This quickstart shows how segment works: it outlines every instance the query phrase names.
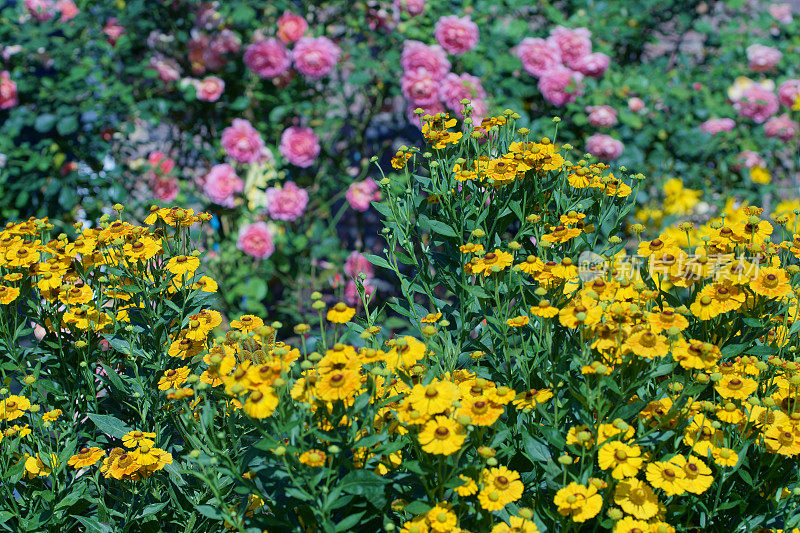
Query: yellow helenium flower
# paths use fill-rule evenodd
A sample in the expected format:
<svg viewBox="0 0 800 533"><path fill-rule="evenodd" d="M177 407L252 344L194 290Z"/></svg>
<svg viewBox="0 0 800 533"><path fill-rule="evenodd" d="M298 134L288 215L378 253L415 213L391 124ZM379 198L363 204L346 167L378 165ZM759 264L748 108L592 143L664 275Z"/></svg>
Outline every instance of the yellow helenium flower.
<svg viewBox="0 0 800 533"><path fill-rule="evenodd" d="M603 503L603 499L593 484L586 486L573 482L561 489L557 492L554 498L554 502L558 509L559 514L563 516L569 516L575 522L584 522L596 516L601 510Z"/></svg>
<svg viewBox="0 0 800 533"><path fill-rule="evenodd" d="M646 520L655 516L659 510L659 503L657 498L652 489L644 482L635 478L629 478L619 482L614 493L614 502L621 507L623 511L639 519Z"/></svg>
<svg viewBox="0 0 800 533"><path fill-rule="evenodd" d="M23 396L11 395L1 401L0 402L0 420L4 420L11 421L19 418L23 416L24 412L30 409L31 405L30 401Z"/></svg>
<svg viewBox="0 0 800 533"><path fill-rule="evenodd" d="M244 411L250 416L257 419L266 418L273 414L278 404L278 398L273 388L268 386L261 386L256 390L251 392L248 396L243 406Z"/></svg>
<svg viewBox="0 0 800 533"><path fill-rule="evenodd" d="M71 457L68 461L68 465L73 466L76 470L84 467L93 465L103 457L105 453L102 449L95 447L88 448L84 447L76 454Z"/></svg>
<svg viewBox="0 0 800 533"><path fill-rule="evenodd" d="M640 469L644 461L641 455L641 450L639 446L635 445L630 445L617 441L609 441L601 447L598 453L598 464L602 470L612 469L612 477L615 479L621 479L636 476Z"/></svg>
<svg viewBox="0 0 800 533"><path fill-rule="evenodd" d="M349 322L355 314L355 309L347 306L347 305L339 301L335 306L328 310L326 317L329 322L343 324Z"/></svg>
<svg viewBox="0 0 800 533"><path fill-rule="evenodd" d="M191 275L199 268L200 262L199 257L180 255L170 259L167 263L166 268L168 271L175 275Z"/></svg>
<svg viewBox="0 0 800 533"><path fill-rule="evenodd" d="M686 490L683 485L683 479L686 477L683 468L677 464L666 461L661 461L648 464L646 470L646 477L648 482L656 488L663 490L669 496L673 496L683 494Z"/></svg>
<svg viewBox="0 0 800 533"><path fill-rule="evenodd" d="M16 300L20 293L19 289L15 287L11 287L5 286L0 285L0 304L6 305Z"/></svg>
<svg viewBox="0 0 800 533"><path fill-rule="evenodd" d="M122 437L123 445L129 448L134 448L145 445L152 446L154 443L155 433L143 432L133 430Z"/></svg>
<svg viewBox="0 0 800 533"><path fill-rule="evenodd" d="M466 433L465 428L453 420L444 416L436 416L434 419L427 422L418 436L418 438L423 450L428 453L440 455L451 455L457 452L463 444L466 438Z"/></svg>

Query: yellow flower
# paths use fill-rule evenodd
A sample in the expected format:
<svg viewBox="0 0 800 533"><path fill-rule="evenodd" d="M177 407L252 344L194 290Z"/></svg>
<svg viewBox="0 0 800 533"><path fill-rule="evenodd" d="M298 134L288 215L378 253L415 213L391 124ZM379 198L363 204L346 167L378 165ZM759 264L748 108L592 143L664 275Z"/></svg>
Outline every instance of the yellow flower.
<svg viewBox="0 0 800 533"><path fill-rule="evenodd" d="M749 168L749 176L752 182L759 184L769 184L771 181L771 175L768 169L758 165Z"/></svg>
<svg viewBox="0 0 800 533"><path fill-rule="evenodd" d="M260 419L269 417L273 414L278 404L278 397L272 387L262 385L256 390L251 392L244 404L243 409L250 417Z"/></svg>
<svg viewBox="0 0 800 533"><path fill-rule="evenodd" d="M640 447L636 445L630 445L617 441L609 441L601 447L598 453L598 464L602 470L612 469L612 477L615 479L621 479L636 476L640 469L643 463Z"/></svg>
<svg viewBox="0 0 800 533"><path fill-rule="evenodd" d="M413 387L407 398L413 409L428 415L435 415L447 411L458 398L459 394L458 386L449 381L442 381L436 380L427 385L418 384Z"/></svg>
<svg viewBox="0 0 800 533"><path fill-rule="evenodd" d="M171 369L164 372L164 374L160 379L158 383L158 389L162 391L179 388L184 383L185 383L191 371L189 367L184 366L176 369Z"/></svg>
<svg viewBox="0 0 800 533"><path fill-rule="evenodd" d="M539 533L538 527L530 520L517 516L511 516L508 521L508 523L502 523L495 525L491 531L491 533Z"/></svg>
<svg viewBox="0 0 800 533"><path fill-rule="evenodd" d="M739 459L738 454L729 448L718 447L713 449L712 454L715 461L718 465L731 467L736 465Z"/></svg>
<svg viewBox="0 0 800 533"><path fill-rule="evenodd" d="M567 486L559 490L554 497L554 502L558 509L559 514L563 516L569 516L575 522L584 522L596 516L601 510L603 503L603 499L593 484L586 486L573 482Z"/></svg>
<svg viewBox="0 0 800 533"><path fill-rule="evenodd" d="M339 324L343 324L349 322L355 314L355 309L347 306L345 303L339 302L335 306L328 310L326 317L328 321Z"/></svg>
<svg viewBox="0 0 800 533"><path fill-rule="evenodd" d="M680 465L666 461L651 463L647 465L646 474L647 481L656 488L663 490L669 496L673 496L683 494L686 490L683 485L683 480L686 474Z"/></svg>
<svg viewBox="0 0 800 533"><path fill-rule="evenodd" d="M49 476L52 472L52 468L57 465L57 458L56 454L50 454L49 457L48 464L45 464L38 452L35 457L27 457L24 465L27 476L32 479L36 477L42 477Z"/></svg>
<svg viewBox="0 0 800 533"><path fill-rule="evenodd" d="M11 421L20 418L31 406L30 400L22 396L11 395L0 402L0 420L4 420Z"/></svg>
<svg viewBox="0 0 800 533"><path fill-rule="evenodd" d="M50 422L54 422L64 413L59 409L55 409L44 413L42 416L43 421Z"/></svg>
<svg viewBox="0 0 800 533"><path fill-rule="evenodd" d="M535 306L531 306L529 310L532 315L537 316L544 318L552 318L559 314L559 309L552 306L550 300L543 299Z"/></svg>
<svg viewBox="0 0 800 533"><path fill-rule="evenodd" d="M784 425L774 425L767 428L764 434L764 442L767 449L770 453L778 454L786 456L794 456L800 453L800 429L795 425L786 424Z"/></svg>
<svg viewBox="0 0 800 533"><path fill-rule="evenodd" d="M103 457L105 453L102 449L95 447L88 448L84 447L80 451L79 453L72 456L68 461L68 465L73 466L76 470L85 467L93 465Z"/></svg>
<svg viewBox="0 0 800 533"><path fill-rule="evenodd" d="M489 469L484 469L481 474L481 479L483 488L479 496L479 502L484 509L491 511L502 509L505 505L519 500L522 496L524 490L524 486L520 479L519 473L502 466Z"/></svg>
<svg viewBox="0 0 800 533"><path fill-rule="evenodd" d="M440 455L451 455L457 452L463 444L466 438L466 433L465 428L453 420L444 416L436 416L434 419L427 422L418 436L418 438L423 450L428 453Z"/></svg>
<svg viewBox="0 0 800 533"><path fill-rule="evenodd" d="M792 287L785 271L779 268L767 267L763 267L758 270L758 275L755 279L750 281L750 287L755 293L771 299L781 298L790 295L792 291Z"/></svg>
<svg viewBox="0 0 800 533"><path fill-rule="evenodd" d="M154 443L155 433L136 431L131 431L122 437L123 445L129 448L134 448L146 445L151 447Z"/></svg>
<svg viewBox="0 0 800 533"><path fill-rule="evenodd" d="M706 491L710 487L714 480L711 469L702 461L698 458L692 456L686 457L680 455L673 458L672 462L681 467L685 473L685 477L681 482L685 490L694 494L701 494Z"/></svg>
<svg viewBox="0 0 800 533"><path fill-rule="evenodd" d="M634 478L629 478L619 482L614 493L614 502L621 507L623 511L639 519L646 520L653 517L658 513L659 507L659 503L657 498L653 491L646 483Z"/></svg>
<svg viewBox="0 0 800 533"><path fill-rule="evenodd" d="M488 427L493 425L504 412L504 407L495 403L488 399L478 398L479 399L462 400L462 404L455 415L459 416L464 415L468 416L472 425Z"/></svg>
<svg viewBox="0 0 800 533"><path fill-rule="evenodd" d="M454 489L456 493L460 496L464 497L469 496L475 494L478 490L477 484L473 479L468 477L464 475L459 475L459 479L465 482Z"/></svg>
<svg viewBox="0 0 800 533"><path fill-rule="evenodd" d="M522 315L508 319L506 322L508 326L515 328L524 326L529 323L529 317Z"/></svg>
<svg viewBox="0 0 800 533"><path fill-rule="evenodd" d="M735 375L726 375L714 386L721 397L744 400L758 390L758 384L755 380L741 376Z"/></svg>
<svg viewBox="0 0 800 533"><path fill-rule="evenodd" d="M262 319L253 315L243 315L237 320L231 321L230 326L235 329L245 332L253 331L265 325Z"/></svg>
<svg viewBox="0 0 800 533"><path fill-rule="evenodd" d="M14 301L19 296L20 292L19 288L4 286L0 285L0 304L6 305Z"/></svg>
<svg viewBox="0 0 800 533"><path fill-rule="evenodd" d="M506 269L513 263L513 255L509 253L501 251L500 249L495 249L494 252L490 252L484 255L484 257L478 260L472 271L475 274L483 273L484 276L488 276L494 273L497 273Z"/></svg>
<svg viewBox="0 0 800 533"><path fill-rule="evenodd" d="M649 331L642 331L629 336L622 348L624 353L633 353L634 355L648 359L652 359L656 357L665 357L668 353L668 347L667 338L661 335L655 334Z"/></svg>
<svg viewBox="0 0 800 533"><path fill-rule="evenodd" d="M520 392L513 401L513 405L518 409L524 411L530 411L536 408L536 406L547 401L554 396L551 389L531 389L524 392Z"/></svg>
<svg viewBox="0 0 800 533"><path fill-rule="evenodd" d="M432 530L438 533L447 533L455 531L457 527L457 516L451 509L447 502L440 502L426 513L426 517Z"/></svg>
<svg viewBox="0 0 800 533"><path fill-rule="evenodd" d="M94 294L90 287L83 285L81 286L75 286L63 288L58 295L59 300L66 305L79 305L87 303L92 300Z"/></svg>
<svg viewBox="0 0 800 533"><path fill-rule="evenodd" d="M315 449L307 451L300 455L299 460L302 464L313 467L317 467L324 466L326 458L326 455L323 451Z"/></svg>
<svg viewBox="0 0 800 533"><path fill-rule="evenodd" d="M360 375L354 371L345 369L340 371L336 370L324 374L316 381L316 393L319 399L330 402L332 401L345 400L353 397L361 386L361 382Z"/></svg>
<svg viewBox="0 0 800 533"><path fill-rule="evenodd" d="M652 529L650 523L630 517L624 517L615 524L613 531L613 533L643 533L653 531L657 530Z"/></svg>
<svg viewBox="0 0 800 533"><path fill-rule="evenodd" d="M168 271L177 276L180 275L191 275L199 268L200 262L199 257L180 255L170 259L167 263L166 268Z"/></svg>

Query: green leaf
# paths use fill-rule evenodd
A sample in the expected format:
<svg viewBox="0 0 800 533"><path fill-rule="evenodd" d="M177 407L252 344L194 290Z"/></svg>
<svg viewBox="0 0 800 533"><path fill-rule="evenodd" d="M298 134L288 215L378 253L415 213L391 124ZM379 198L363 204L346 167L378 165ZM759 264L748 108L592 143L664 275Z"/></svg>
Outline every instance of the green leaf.
<svg viewBox="0 0 800 533"><path fill-rule="evenodd" d="M75 115L69 115L64 117L59 120L56 126L56 130L60 135L65 136L69 135L77 131L79 123Z"/></svg>
<svg viewBox="0 0 800 533"><path fill-rule="evenodd" d="M363 254L366 259L370 261L373 265L390 270L392 270L391 266L386 259L376 255L370 254Z"/></svg>
<svg viewBox="0 0 800 533"><path fill-rule="evenodd" d="M110 415L104 415L91 413L87 415L95 424L97 426L98 430L115 438L121 439L126 434L133 430L132 429L115 417Z"/></svg>
<svg viewBox="0 0 800 533"><path fill-rule="evenodd" d="M421 515L428 512L432 507L428 504L421 501L415 501L407 505L403 510L413 515Z"/></svg>
<svg viewBox="0 0 800 533"><path fill-rule="evenodd" d="M43 113L37 117L34 123L34 127L38 132L43 133L49 132L53 127L56 122L57 118L54 114Z"/></svg>
<svg viewBox="0 0 800 533"><path fill-rule="evenodd" d="M96 518L82 516L72 515L72 518L76 519L85 526L85 531L88 533L113 533L114 529L110 525L99 522Z"/></svg>
<svg viewBox="0 0 800 533"><path fill-rule="evenodd" d="M366 513L366 511L363 511L357 514L351 515L343 520L336 524L335 531L338 532L351 531L358 524L361 519Z"/></svg>
<svg viewBox="0 0 800 533"><path fill-rule="evenodd" d="M453 238L457 236L456 232L448 225L443 222L436 220L427 220L432 230L439 234L444 236Z"/></svg>

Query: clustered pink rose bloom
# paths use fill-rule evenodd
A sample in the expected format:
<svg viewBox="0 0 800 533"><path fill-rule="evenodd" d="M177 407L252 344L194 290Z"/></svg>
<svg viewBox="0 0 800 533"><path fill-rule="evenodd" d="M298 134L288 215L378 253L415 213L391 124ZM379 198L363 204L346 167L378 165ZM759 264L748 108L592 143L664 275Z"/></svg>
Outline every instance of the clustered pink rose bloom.
<svg viewBox="0 0 800 533"><path fill-rule="evenodd" d="M741 161L743 165L747 168L752 168L756 166L766 167L766 162L762 156L756 152L750 150L746 150L737 155L737 160Z"/></svg>
<svg viewBox="0 0 800 533"><path fill-rule="evenodd" d="M599 159L608 161L617 159L622 154L624 147L622 142L604 134L596 133L588 138L586 142L586 151Z"/></svg>
<svg viewBox="0 0 800 533"><path fill-rule="evenodd" d="M610 65L610 58L605 54L597 52L592 53L591 32L586 28L570 29L559 25L551 30L550 35L547 39L535 38L526 38L513 49L513 53L519 58L525 71L539 79L539 89L543 96L551 105L562 106L575 100L580 93L580 83L584 76L601 78Z"/></svg>
<svg viewBox="0 0 800 533"><path fill-rule="evenodd" d="M548 41L560 50L562 60L564 65L577 71L579 62L583 57L591 53L592 45L590 38L592 33L586 28L582 28L570 29L562 26L558 26L551 30Z"/></svg>
<svg viewBox="0 0 800 533"><path fill-rule="evenodd" d="M583 76L579 72L571 70L563 66L559 65L547 71L539 78L538 87L544 98L551 104L560 107L570 102L573 102L581 92L581 81Z"/></svg>
<svg viewBox="0 0 800 533"><path fill-rule="evenodd" d="M237 243L237 248L246 254L259 259L264 259L269 257L275 250L273 239L273 235L268 226L265 222L260 221L242 227L239 231Z"/></svg>
<svg viewBox="0 0 800 533"><path fill-rule="evenodd" d="M561 64L561 52L558 47L544 39L527 37L518 45L513 49L513 53L519 58L526 72L537 78L544 74L549 70Z"/></svg>
<svg viewBox="0 0 800 533"><path fill-rule="evenodd" d="M28 11L37 21L44 22L53 18L56 12L56 8L52 0L25 0L25 5Z"/></svg>
<svg viewBox="0 0 800 533"><path fill-rule="evenodd" d="M266 190L267 212L271 218L277 220L294 221L304 213L308 203L309 197L307 191L299 187L293 181L288 181L282 188L272 187Z"/></svg>
<svg viewBox="0 0 800 533"><path fill-rule="evenodd" d="M291 65L291 56L285 45L275 38L271 38L266 40L258 41L249 45L246 49L243 57L245 65L259 76L263 78L271 78L279 76L287 72Z"/></svg>
<svg viewBox="0 0 800 533"><path fill-rule="evenodd" d="M234 119L231 126L223 130L221 140L222 146L226 153L235 160L244 163L252 163L257 161L260 157L265 144L260 134L251 124L247 119Z"/></svg>
<svg viewBox="0 0 800 533"><path fill-rule="evenodd" d="M160 80L166 83L177 81L180 77L181 70L179 64L174 59L168 58L159 55L151 58L150 61L150 67L154 69L158 74Z"/></svg>
<svg viewBox="0 0 800 533"><path fill-rule="evenodd" d="M618 114L616 110L610 106L606 105L600 106L589 106L585 109L588 113L588 121L590 125L597 127L611 127L618 123Z"/></svg>
<svg viewBox="0 0 800 533"><path fill-rule="evenodd" d="M302 168L306 168L312 165L319 154L321 149L319 142L319 138L311 128L303 127L295 127L293 126L286 129L282 134L279 149L281 153L291 164Z"/></svg>
<svg viewBox="0 0 800 533"><path fill-rule="evenodd" d="M213 202L226 207L234 207L235 195L243 191L244 185L243 181L237 176L234 169L229 164L218 164L213 167L205 177L203 189L206 194Z"/></svg>
<svg viewBox="0 0 800 533"><path fill-rule="evenodd" d="M759 84L752 84L742 92L741 97L734 102L734 108L738 111L741 116L752 119L757 123L762 123L777 112L779 106L777 98L772 90L770 90Z"/></svg>
<svg viewBox="0 0 800 533"><path fill-rule="evenodd" d="M401 57L401 66L405 72L419 69L423 69L430 73L435 80L441 80L450 70L451 65L447 59L446 54L442 48L436 45L430 46L418 41L409 40L404 42Z"/></svg>
<svg viewBox="0 0 800 533"><path fill-rule="evenodd" d="M471 50L476 46L479 39L479 33L478 26L471 20L469 16L459 17L453 15L441 17L436 23L434 30L434 36L440 46L449 53L456 55L463 54Z"/></svg>
<svg viewBox="0 0 800 533"><path fill-rule="evenodd" d="M0 74L0 109L9 109L17 106L19 102L18 98L17 85L10 77L10 73L7 71L2 71Z"/></svg>
<svg viewBox="0 0 800 533"><path fill-rule="evenodd" d="M295 69L306 77L313 79L318 79L327 75L331 72L338 62L341 54L339 47L329 39L323 36L314 38L306 37L301 38L295 45L292 51L292 58Z"/></svg>
<svg viewBox="0 0 800 533"><path fill-rule="evenodd" d="M777 91L780 104L790 108L797 100L800 95L800 79L789 79L780 84Z"/></svg>
<svg viewBox="0 0 800 533"><path fill-rule="evenodd" d="M308 22L301 16L286 10L277 22L278 27L277 34L278 38L285 44L296 42L304 35L308 28Z"/></svg>
<svg viewBox="0 0 800 533"><path fill-rule="evenodd" d="M418 67L417 69L405 71L400 81L401 90L406 99L414 106L423 106L432 104L439 100L439 82L433 78L432 74L426 70Z"/></svg>
<svg viewBox="0 0 800 533"><path fill-rule="evenodd" d="M800 125L795 121L790 118L788 114L784 113L782 115L768 119L765 124L764 127L766 137L776 137L786 142L795 136L800 128Z"/></svg>
<svg viewBox="0 0 800 533"><path fill-rule="evenodd" d="M730 132L735 126L735 120L728 118L712 118L700 124L699 129L704 132L713 135L722 132Z"/></svg>
<svg viewBox="0 0 800 533"><path fill-rule="evenodd" d="M352 208L360 212L364 212L368 210L372 201L378 201L381 197L378 185L372 178L368 178L360 182L355 182L350 185L346 194L346 198Z"/></svg>
<svg viewBox="0 0 800 533"><path fill-rule="evenodd" d="M782 53L777 49L759 44L754 44L749 46L746 50L748 61L748 68L756 72L767 72L773 70L782 57Z"/></svg>
<svg viewBox="0 0 800 533"><path fill-rule="evenodd" d="M628 108L632 113L637 113L643 109L645 105L644 101L638 97L633 97L628 100Z"/></svg>
<svg viewBox="0 0 800 533"><path fill-rule="evenodd" d="M463 106L460 102L465 99L470 99L474 108L476 103L481 103L487 98L487 94L483 87L479 78L466 73L459 75L449 72L441 82L439 89L438 99L458 115L462 116ZM473 112L477 114L477 107Z"/></svg>
<svg viewBox="0 0 800 533"><path fill-rule="evenodd" d="M152 192L155 197L164 202L172 202L176 198L179 191L179 184L177 179L172 173L175 167L175 161L162 152L157 150L150 153L148 157L148 165L151 167L147 174L149 184Z"/></svg>
<svg viewBox="0 0 800 533"><path fill-rule="evenodd" d="M103 30L107 37L107 41L113 46L114 46L121 36L125 34L125 30L119 23L117 18L112 17L107 20L106 24L103 29Z"/></svg>
<svg viewBox="0 0 800 533"><path fill-rule="evenodd" d="M426 0L393 0L393 6L396 11L403 11L407 13L412 17L421 14L424 10L426 4Z"/></svg>
<svg viewBox="0 0 800 533"><path fill-rule="evenodd" d="M785 3L775 3L768 6L768 11L773 18L778 22L782 24L788 24L792 23L793 18L792 13L792 9L791 4Z"/></svg>
<svg viewBox="0 0 800 533"><path fill-rule="evenodd" d="M584 75L593 78L601 78L610 65L610 58L605 53L598 52L588 54L577 61L576 69Z"/></svg>
<svg viewBox="0 0 800 533"><path fill-rule="evenodd" d="M80 11L72 0L58 0L55 5L56 10L61 13L60 22L67 22L72 19L79 14Z"/></svg>
<svg viewBox="0 0 800 533"><path fill-rule="evenodd" d="M211 102L217 101L223 93L225 88L225 82L221 78L214 76L208 76L199 82L197 86L197 99L202 101Z"/></svg>

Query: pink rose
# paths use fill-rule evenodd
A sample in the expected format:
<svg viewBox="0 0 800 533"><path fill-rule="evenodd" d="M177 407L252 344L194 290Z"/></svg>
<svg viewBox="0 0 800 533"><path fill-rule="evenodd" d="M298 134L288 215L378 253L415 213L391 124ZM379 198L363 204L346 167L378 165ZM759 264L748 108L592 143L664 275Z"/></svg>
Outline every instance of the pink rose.
<svg viewBox="0 0 800 533"><path fill-rule="evenodd" d="M151 189L154 196L163 202L169 203L175 200L179 191L179 183L177 178L173 176L161 177L156 176L150 183Z"/></svg>
<svg viewBox="0 0 800 533"><path fill-rule="evenodd" d="M449 53L456 55L463 54L473 49L476 45L479 39L479 33L478 26L471 20L469 16L459 17L453 15L441 17L436 23L434 30L434 36L441 47Z"/></svg>
<svg viewBox="0 0 800 533"><path fill-rule="evenodd" d="M224 91L225 87L225 82L217 76L208 76L201 81L197 89L197 99L203 101L210 102L214 102L218 100Z"/></svg>
<svg viewBox="0 0 800 533"><path fill-rule="evenodd" d="M17 106L19 102L18 97L17 86L15 82L11 80L9 71L2 71L0 74L0 109L9 109Z"/></svg>
<svg viewBox="0 0 800 533"><path fill-rule="evenodd" d="M747 168L752 168L756 166L766 167L766 161L757 152L746 150L737 155L737 160L742 162L743 165Z"/></svg>
<svg viewBox="0 0 800 533"><path fill-rule="evenodd" d="M52 0L25 0L25 5L28 11L37 21L44 22L54 18L56 11L56 7Z"/></svg>
<svg viewBox="0 0 800 533"><path fill-rule="evenodd" d="M643 109L645 105L644 101L638 97L631 97L628 101L628 108L632 113L637 113Z"/></svg>
<svg viewBox="0 0 800 533"><path fill-rule="evenodd" d="M265 222L260 221L242 227L238 234L237 247L246 254L259 259L264 259L269 257L276 250L273 241L273 235Z"/></svg>
<svg viewBox="0 0 800 533"><path fill-rule="evenodd" d="M118 21L115 17L112 17L107 20L106 24L103 29L103 30L107 37L107 41L113 46L114 46L121 36L125 33L125 29L120 25Z"/></svg>
<svg viewBox="0 0 800 533"><path fill-rule="evenodd" d="M607 135L598 133L589 137L586 142L586 151L599 159L608 161L617 159L622 153L624 146L622 142Z"/></svg>
<svg viewBox="0 0 800 533"><path fill-rule="evenodd" d="M556 66L543 74L539 79L538 87L544 98L551 104L560 107L569 102L573 102L581 92L581 87L580 82L582 78L582 74L562 66Z"/></svg>
<svg viewBox="0 0 800 533"><path fill-rule="evenodd" d="M797 122L791 119L788 114L784 113L782 115L768 119L765 124L764 127L766 137L776 137L786 142L795 136L800 128Z"/></svg>
<svg viewBox="0 0 800 533"><path fill-rule="evenodd" d="M426 0L393 0L393 6L396 11L403 11L407 13L411 16L416 16L420 14L425 10Z"/></svg>
<svg viewBox="0 0 800 533"><path fill-rule="evenodd" d="M361 253L357 251L353 251L348 257L345 262L344 269L346 275L351 278L354 278L363 273L367 279L374 277L374 270L372 265L368 259Z"/></svg>
<svg viewBox="0 0 800 533"><path fill-rule="evenodd" d="M577 61L576 70L589 77L596 78L601 78L608 68L610 64L610 58L606 54L598 52L585 55Z"/></svg>
<svg viewBox="0 0 800 533"><path fill-rule="evenodd" d="M401 66L405 72L421 69L425 70L430 73L434 80L440 80L450 71L450 64L443 49L438 45L428 46L421 42L409 40L404 42L401 57Z"/></svg>
<svg viewBox="0 0 800 533"><path fill-rule="evenodd" d="M251 124L247 119L234 119L231 126L223 130L221 141L222 146L226 153L235 160L244 163L252 163L258 160L265 145L264 141L259 133Z"/></svg>
<svg viewBox="0 0 800 533"><path fill-rule="evenodd" d="M326 37L321 36L316 38L303 37L296 43L292 52L292 58L295 69L306 77L313 79L318 79L327 75L331 72L338 62L341 54L339 47Z"/></svg>
<svg viewBox="0 0 800 533"><path fill-rule="evenodd" d="M402 91L407 100L415 105L430 105L439 99L439 83L432 77L431 73L424 69L418 68L419 69L405 71L400 81Z"/></svg>
<svg viewBox="0 0 800 533"><path fill-rule="evenodd" d="M773 92L758 84L754 84L743 91L742 96L734 102L734 108L738 111L741 116L752 119L757 123L762 123L777 112L779 106L777 98Z"/></svg>
<svg viewBox="0 0 800 533"><path fill-rule="evenodd" d="M792 9L791 4L785 3L776 3L772 4L768 7L768 11L773 18L778 22L782 24L791 24L793 19L792 13Z"/></svg>
<svg viewBox="0 0 800 533"><path fill-rule="evenodd" d="M527 37L512 50L522 63L523 67L528 73L537 78L549 70L561 64L561 54L560 49L544 39Z"/></svg>
<svg viewBox="0 0 800 533"><path fill-rule="evenodd" d="M278 38L285 44L296 42L304 35L308 28L308 23L302 16L286 11L277 21L278 28L277 33Z"/></svg>
<svg viewBox="0 0 800 533"><path fill-rule="evenodd" d="M355 182L350 185L346 194L346 198L352 208L357 211L364 212L368 210L372 201L378 201L381 197L378 185L372 178L368 178L360 182Z"/></svg>
<svg viewBox="0 0 800 533"><path fill-rule="evenodd" d="M175 167L176 162L161 151L155 150L148 155L148 164L151 168L149 171L157 175L166 175L171 173Z"/></svg>
<svg viewBox="0 0 800 533"><path fill-rule="evenodd" d="M72 19L79 14L79 10L75 4L72 0L60 0L56 3L55 8L61 13L60 22L67 22Z"/></svg>
<svg viewBox="0 0 800 533"><path fill-rule="evenodd" d="M351 306L357 307L362 304L362 302L356 285L353 280L348 280L348 281L345 287L345 301ZM368 279L363 281L364 292L367 299L374 293L375 289Z"/></svg>
<svg viewBox="0 0 800 533"><path fill-rule="evenodd" d="M597 127L611 127L618 123L618 114L616 110L610 106L606 105L600 106L588 106L586 110L588 114L588 121L590 125Z"/></svg>
<svg viewBox="0 0 800 533"><path fill-rule="evenodd" d="M162 81L166 83L177 81L180 77L180 68L177 62L173 59L160 56L150 58L150 67L157 71L159 78Z"/></svg>
<svg viewBox="0 0 800 533"><path fill-rule="evenodd" d="M234 169L229 164L218 164L211 168L209 172L205 177L203 189L207 196L215 203L229 208L234 206L234 196L243 191L244 183L236 174Z"/></svg>
<svg viewBox="0 0 800 533"><path fill-rule="evenodd" d="M271 38L266 40L256 42L249 45L246 49L244 55L244 61L247 67L253 71L262 78L271 78L279 76L285 73L291 67L291 60L290 53L282 43L275 38Z"/></svg>
<svg viewBox="0 0 800 533"><path fill-rule="evenodd" d="M306 168L312 165L319 154L321 149L319 142L319 138L311 128L303 127L288 127L282 134L279 149L282 155L292 164L302 168Z"/></svg>
<svg viewBox="0 0 800 533"><path fill-rule="evenodd" d="M780 84L777 91L780 104L781 104L787 107L792 107L800 95L800 79L789 79Z"/></svg>
<svg viewBox="0 0 800 533"><path fill-rule="evenodd" d="M730 132L736 125L734 120L729 118L712 118L700 124L699 129L704 132L713 135L715 135L721 132Z"/></svg>
<svg viewBox="0 0 800 533"><path fill-rule="evenodd" d="M585 56L591 53L592 44L590 39L591 33L588 29L582 28L570 29L562 26L558 26L551 30L548 41L560 50L563 63L569 68L578 70L579 61Z"/></svg>
<svg viewBox="0 0 800 533"><path fill-rule="evenodd" d="M777 49L759 44L754 44L749 46L746 50L748 61L748 68L756 72L767 72L773 70L782 57L782 53Z"/></svg>
<svg viewBox="0 0 800 533"><path fill-rule="evenodd" d="M463 105L461 103L462 100L467 99L471 101L474 107L476 102L483 101L487 96L487 92L483 89L480 78L465 73L460 76L450 72L442 81L439 90L439 99L444 102L446 106L455 112L458 116L462 116Z"/></svg>
<svg viewBox="0 0 800 533"><path fill-rule="evenodd" d="M422 126L421 117L425 115L433 115L445 112L445 108L441 102L437 100L437 101L429 105L420 106L420 105L409 104L406 110L406 115L409 121L416 126L421 129ZM419 107L423 112L420 116L415 112Z"/></svg>
<svg viewBox="0 0 800 533"><path fill-rule="evenodd" d="M278 220L293 221L300 217L305 211L308 203L309 197L306 190L298 187L294 182L290 181L280 188L272 187L266 190L267 211L272 219Z"/></svg>

